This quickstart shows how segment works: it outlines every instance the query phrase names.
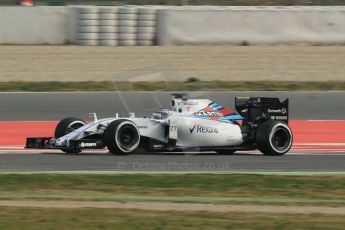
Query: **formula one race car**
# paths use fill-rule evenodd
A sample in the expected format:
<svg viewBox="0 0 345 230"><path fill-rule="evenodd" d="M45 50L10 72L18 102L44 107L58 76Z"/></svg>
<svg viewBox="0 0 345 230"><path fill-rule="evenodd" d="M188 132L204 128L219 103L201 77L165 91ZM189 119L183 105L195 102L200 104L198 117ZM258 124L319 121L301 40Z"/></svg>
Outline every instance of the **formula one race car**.
<svg viewBox="0 0 345 230"><path fill-rule="evenodd" d="M188 151L192 150L205 151L215 151L222 154L231 154L238 150L252 150L259 149L264 155L282 155L289 151L292 145L293 137L291 130L288 125L288 99L281 103L279 98L255 97L235 97L235 107L238 114L208 99L186 99L184 94L173 94L171 102L172 109L160 109L154 112L151 117L136 118L132 112L129 117L118 117L98 119L94 113L94 121L87 124L81 119L70 117L61 120L56 127L54 137L27 138L26 148L53 149L60 149L67 153L78 153L85 149L102 149L107 147L112 154L127 154L145 151L149 152Z"/></svg>

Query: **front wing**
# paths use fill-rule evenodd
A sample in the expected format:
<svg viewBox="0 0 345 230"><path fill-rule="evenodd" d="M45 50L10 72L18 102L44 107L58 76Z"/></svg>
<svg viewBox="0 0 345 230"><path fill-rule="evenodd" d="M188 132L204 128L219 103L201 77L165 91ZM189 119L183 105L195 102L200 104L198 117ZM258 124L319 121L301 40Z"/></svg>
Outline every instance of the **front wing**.
<svg viewBox="0 0 345 230"><path fill-rule="evenodd" d="M69 146L58 146L54 145L54 138L52 137L36 137L34 138L27 138L25 148L30 149L82 149L101 149L105 148L105 144L104 144L103 140L88 139L78 140L70 140L69 142Z"/></svg>

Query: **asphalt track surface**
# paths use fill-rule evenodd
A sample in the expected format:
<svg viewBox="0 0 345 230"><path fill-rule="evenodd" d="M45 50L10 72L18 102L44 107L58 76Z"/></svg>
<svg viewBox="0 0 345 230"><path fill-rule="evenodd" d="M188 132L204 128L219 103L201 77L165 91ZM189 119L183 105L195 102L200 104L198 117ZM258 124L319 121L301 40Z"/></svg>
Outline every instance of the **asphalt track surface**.
<svg viewBox="0 0 345 230"><path fill-rule="evenodd" d="M129 112L135 112L137 116L148 116L156 109L161 107L170 108L170 92L102 92L68 93L0 93L0 120L5 121L25 121L60 120L67 116L76 116L87 120L89 112L97 112L99 117L114 117L116 112L123 116L127 116ZM235 92L225 93L194 92L190 93L190 98L209 98L226 107L234 108L234 98L237 96L263 96L278 97L282 100L286 98L290 98L290 119L299 120L345 120L345 92Z"/></svg>
<svg viewBox="0 0 345 230"><path fill-rule="evenodd" d="M213 153L146 154L142 155L115 156L105 152L95 152L73 155L69 155L55 151L14 151L1 150L0 155L0 171L123 171L219 171L236 172L243 171L296 172L304 171L309 172L345 172L345 151L335 154L325 151L316 151L317 154L294 153L279 157L270 157L259 154L243 153L232 155L217 155ZM67 116L75 116L87 119L90 112L97 112L99 117L112 117L117 112L121 115L125 115L129 112L134 112L139 116L149 115L152 111L160 107L169 107L170 101L170 92L91 92L86 93L0 93L0 121L55 121ZM277 96L282 99L290 98L290 119L299 120L345 120L345 92L242 92L220 93L193 92L190 97L197 98L209 98L224 106L233 108L234 96Z"/></svg>
<svg viewBox="0 0 345 230"><path fill-rule="evenodd" d="M142 154L136 154L124 156L116 156L105 152L99 153L92 152L73 155L69 155L58 151L50 152L39 151L30 153L8 153L4 152L0 154L0 171L86 171L126 171L149 172L155 171L166 172L207 172L211 171L218 172L242 172L246 171L259 172L345 172L345 155L341 154L322 155L316 154L288 154L279 157L269 156L264 156L260 154L246 153L246 152L233 155L218 155L212 152L206 153L168 153L164 154L160 153Z"/></svg>

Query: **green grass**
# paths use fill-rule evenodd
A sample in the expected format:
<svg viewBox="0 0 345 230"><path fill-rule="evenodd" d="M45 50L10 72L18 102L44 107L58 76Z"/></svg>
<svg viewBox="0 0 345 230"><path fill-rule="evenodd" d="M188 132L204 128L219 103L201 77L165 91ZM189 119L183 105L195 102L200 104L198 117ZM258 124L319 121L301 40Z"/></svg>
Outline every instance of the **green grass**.
<svg viewBox="0 0 345 230"><path fill-rule="evenodd" d="M49 173L35 174L9 174L0 174L0 200L59 200L116 201L154 201L212 203L233 203L240 204L249 203L260 204L264 203L278 205L317 205L321 208L325 206L344 206L345 196L345 175L278 175L236 174L93 174L53 174ZM74 208L66 206L64 208L48 207L33 208L29 207L0 207L0 229L26 229L30 230L49 229L280 229L342 229L345 224L344 214L333 215L321 214L302 214L258 212L223 212L191 211L162 211L107 208Z"/></svg>
<svg viewBox="0 0 345 230"><path fill-rule="evenodd" d="M268 214L264 213L238 213L234 212L224 213L198 212L187 212L157 211L121 209L107 209L85 208L68 209L54 208L44 208L2 207L0 210L0 229L14 229L37 230L42 229L46 230L53 229L136 229L214 229L275 229L279 230L292 229L343 229L344 223L344 215L299 214L272 213Z"/></svg>
<svg viewBox="0 0 345 230"><path fill-rule="evenodd" d="M228 175L198 174L177 175L169 174L146 175L142 174L95 175L81 174L5 174L0 176L0 199L23 200L31 199L38 200L163 200L197 202L227 202L268 203L295 203L331 205L338 204L344 204L345 198L345 175L303 176L259 175L248 175L232 174Z"/></svg>
<svg viewBox="0 0 345 230"><path fill-rule="evenodd" d="M106 81L96 82L92 81L76 82L14 82L0 82L0 92L49 92L56 91L60 92L77 91L345 91L345 81L312 82L277 81L201 81L195 78L190 78L183 82L175 82L171 81L165 82L110 82Z"/></svg>
<svg viewBox="0 0 345 230"><path fill-rule="evenodd" d="M50 92L91 91L300 91L304 90L325 91L341 91L345 90L345 81L313 82L267 81L201 81L191 78L183 82L109 82L105 81L97 82L90 81L80 82L0 82L0 91L5 92Z"/></svg>

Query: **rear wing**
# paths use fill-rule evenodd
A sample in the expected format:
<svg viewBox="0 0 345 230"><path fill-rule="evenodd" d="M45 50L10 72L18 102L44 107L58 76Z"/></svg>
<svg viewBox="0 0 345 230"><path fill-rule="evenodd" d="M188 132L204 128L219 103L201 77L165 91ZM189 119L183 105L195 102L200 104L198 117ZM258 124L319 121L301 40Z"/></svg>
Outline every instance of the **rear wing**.
<svg viewBox="0 0 345 230"><path fill-rule="evenodd" d="M258 123L264 120L278 120L283 122L288 123L289 117L289 99L287 99L282 102L280 102L279 98L259 97L235 97L235 107L239 114L243 116L245 122Z"/></svg>

